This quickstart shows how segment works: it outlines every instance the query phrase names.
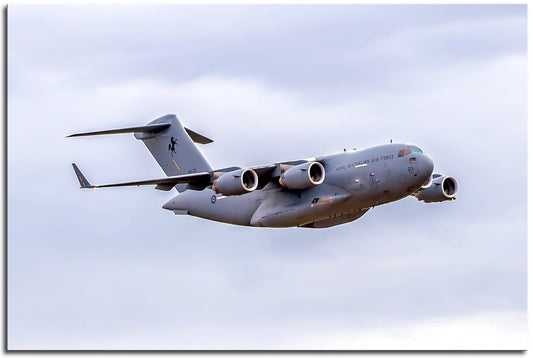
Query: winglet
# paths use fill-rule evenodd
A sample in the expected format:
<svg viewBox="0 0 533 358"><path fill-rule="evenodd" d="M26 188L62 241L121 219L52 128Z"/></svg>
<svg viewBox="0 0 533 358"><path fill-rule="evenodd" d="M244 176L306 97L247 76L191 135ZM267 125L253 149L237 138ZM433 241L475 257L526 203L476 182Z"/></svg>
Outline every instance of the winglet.
<svg viewBox="0 0 533 358"><path fill-rule="evenodd" d="M80 189L83 188L96 188L96 186L91 185L79 169L75 163L71 163L73 167L80 184Z"/></svg>

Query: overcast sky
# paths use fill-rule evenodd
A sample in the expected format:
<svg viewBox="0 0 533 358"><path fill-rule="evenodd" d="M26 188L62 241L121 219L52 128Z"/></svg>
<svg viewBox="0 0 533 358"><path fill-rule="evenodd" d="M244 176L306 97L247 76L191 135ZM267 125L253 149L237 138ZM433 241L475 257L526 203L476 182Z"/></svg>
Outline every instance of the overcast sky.
<svg viewBox="0 0 533 358"><path fill-rule="evenodd" d="M14 349L524 349L526 340L526 238L527 10L525 5L408 5L274 5L270 6L114 5L10 5L8 11L8 348ZM323 230L247 228L174 215L160 207L176 193L156 191L152 187L81 190L70 165L75 160L91 182L100 183L161 177L163 173L142 143L127 135L69 139L64 136L75 132L140 125L168 113L176 113L186 126L216 141L201 148L213 167L258 165L319 155L395 141L416 143L434 159L436 172L454 176L459 182L458 201L426 205L412 197L374 209L355 222Z"/></svg>

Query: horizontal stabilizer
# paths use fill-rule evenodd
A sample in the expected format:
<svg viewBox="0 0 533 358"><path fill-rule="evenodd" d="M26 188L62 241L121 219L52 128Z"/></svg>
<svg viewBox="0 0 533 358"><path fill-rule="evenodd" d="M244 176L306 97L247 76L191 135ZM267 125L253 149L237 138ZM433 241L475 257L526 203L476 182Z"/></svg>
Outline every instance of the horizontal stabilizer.
<svg viewBox="0 0 533 358"><path fill-rule="evenodd" d="M153 179L110 184L98 185L91 185L76 165L73 163L72 165L80 183L80 188L92 188L115 187L129 186L152 185L156 185L156 189L168 191L173 188L176 184L191 184L196 187L205 187L210 184L210 174L206 172L189 174L177 176L173 176L159 179Z"/></svg>
<svg viewBox="0 0 533 358"><path fill-rule="evenodd" d="M73 134L66 137L94 136L95 135L118 134L126 133L149 132L156 133L164 130L170 127L170 123L158 123L156 124L152 124L141 126L132 127L116 129L97 131Z"/></svg>
<svg viewBox="0 0 533 358"><path fill-rule="evenodd" d="M213 142L214 141L198 133L193 131L188 128L184 127L184 128L187 133L195 143L204 144L208 144Z"/></svg>

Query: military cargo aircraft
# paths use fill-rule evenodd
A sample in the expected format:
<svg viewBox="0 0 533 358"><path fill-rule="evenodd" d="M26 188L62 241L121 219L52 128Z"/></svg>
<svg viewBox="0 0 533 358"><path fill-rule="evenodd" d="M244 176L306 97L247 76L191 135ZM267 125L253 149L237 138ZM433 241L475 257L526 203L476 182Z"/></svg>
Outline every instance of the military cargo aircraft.
<svg viewBox="0 0 533 358"><path fill-rule="evenodd" d="M135 138L142 140L167 176L163 178L92 186L74 162L73 167L82 189L94 188L149 185L155 185L155 189L168 191L175 188L179 193L162 206L178 215L188 215L231 224L258 227L289 227L326 228L350 222L359 218L372 208L411 196L428 203L455 200L458 188L456 178L433 173L434 164L431 158L418 147L412 144L392 143L305 159L295 160L254 167L232 167L213 170L211 166L194 143L207 144L213 140L183 126L175 114L168 114L141 126L73 134L68 137L126 133L134 133Z"/></svg>

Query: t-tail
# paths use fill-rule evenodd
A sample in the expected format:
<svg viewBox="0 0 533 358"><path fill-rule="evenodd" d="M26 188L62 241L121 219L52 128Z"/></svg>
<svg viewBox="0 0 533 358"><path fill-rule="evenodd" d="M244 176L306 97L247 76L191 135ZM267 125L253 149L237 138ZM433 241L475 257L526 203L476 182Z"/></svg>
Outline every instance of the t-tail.
<svg viewBox="0 0 533 358"><path fill-rule="evenodd" d="M212 142L212 140L183 126L175 114L168 114L150 122L146 125L142 126L123 128L74 134L67 137L89 136L94 135L129 133L134 133L135 138L142 140L160 166L168 177L174 177L183 176L190 177L195 177L190 174L203 173L208 173L212 171L211 166L199 150L194 143L206 144ZM176 184L178 191L184 191L188 184ZM76 173L78 178L82 177L86 183L86 180L78 169Z"/></svg>
<svg viewBox="0 0 533 358"><path fill-rule="evenodd" d="M152 121L148 125L170 125L166 128L158 131L143 131L134 133L136 138L142 140L152 154L167 176L190 174L200 172L211 171L212 168L192 140L205 144L213 141L183 127L176 115L169 114Z"/></svg>

